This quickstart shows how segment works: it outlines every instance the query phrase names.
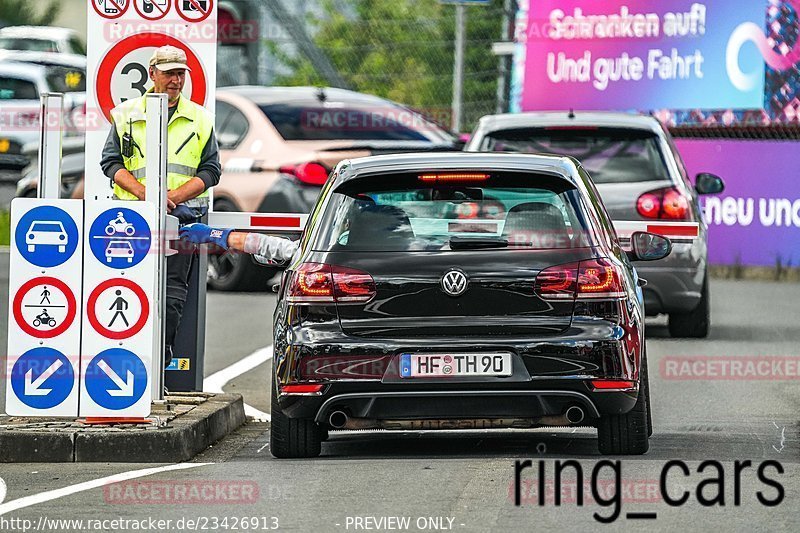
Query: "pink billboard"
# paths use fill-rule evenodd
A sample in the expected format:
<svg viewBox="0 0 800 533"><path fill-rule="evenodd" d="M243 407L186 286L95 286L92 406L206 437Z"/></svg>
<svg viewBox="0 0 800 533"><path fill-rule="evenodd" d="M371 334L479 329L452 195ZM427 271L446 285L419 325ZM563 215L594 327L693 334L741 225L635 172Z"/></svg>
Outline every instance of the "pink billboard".
<svg viewBox="0 0 800 533"><path fill-rule="evenodd" d="M766 266L800 267L800 188L797 183L800 176L800 141L711 140L677 139L676 143L691 176L701 172L712 172L723 178L726 184L726 190L718 195L701 197L705 219L709 227L709 260L710 264Z"/></svg>
<svg viewBox="0 0 800 533"><path fill-rule="evenodd" d="M766 2L758 0L592 0L533 0L528 2L527 19L522 25L518 19L516 40L523 46L525 58L515 60L518 107L521 111L566 109L601 110L634 110L703 108L728 109L759 108L763 106L765 58L769 48L764 32Z"/></svg>

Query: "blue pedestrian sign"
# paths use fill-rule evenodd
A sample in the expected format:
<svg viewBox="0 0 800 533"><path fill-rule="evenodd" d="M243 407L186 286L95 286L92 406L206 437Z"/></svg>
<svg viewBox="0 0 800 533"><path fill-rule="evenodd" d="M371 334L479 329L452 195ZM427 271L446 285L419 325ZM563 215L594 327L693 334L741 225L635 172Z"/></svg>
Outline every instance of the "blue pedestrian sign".
<svg viewBox="0 0 800 533"><path fill-rule="evenodd" d="M85 372L85 383L86 391L94 402L103 408L116 411L126 409L137 403L147 389L148 375L147 369L139 357L132 352L121 348L111 348L101 352L90 361Z"/></svg>
<svg viewBox="0 0 800 533"><path fill-rule="evenodd" d="M93 255L103 264L116 269L128 269L140 263L146 256L150 249L152 236L150 228L146 220L134 210L120 207L107 210L101 213L92 223L89 234L89 243Z"/></svg>
<svg viewBox="0 0 800 533"><path fill-rule="evenodd" d="M38 347L25 352L14 364L11 374L11 386L17 398L26 405L35 409L50 409L64 402L71 393L75 383L75 376L72 365L64 354L54 349L45 347Z"/></svg>
<svg viewBox="0 0 800 533"><path fill-rule="evenodd" d="M72 257L77 248L79 239L78 229L76 223L68 213L57 207L46 205L31 209L20 218L15 230L15 244L21 256L30 263L39 267L54 267L62 264Z"/></svg>

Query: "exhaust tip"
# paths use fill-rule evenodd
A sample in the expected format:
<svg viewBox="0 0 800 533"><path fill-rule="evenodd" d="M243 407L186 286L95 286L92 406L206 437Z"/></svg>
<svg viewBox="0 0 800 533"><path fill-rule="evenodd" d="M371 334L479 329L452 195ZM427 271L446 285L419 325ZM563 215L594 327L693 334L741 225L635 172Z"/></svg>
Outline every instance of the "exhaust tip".
<svg viewBox="0 0 800 533"><path fill-rule="evenodd" d="M578 406L571 406L566 410L565 414L566 420L572 424L577 424L583 421L585 417L585 414L582 408Z"/></svg>
<svg viewBox="0 0 800 533"><path fill-rule="evenodd" d="M337 410L332 412L329 416L328 422L333 428L337 429L341 429L347 424L348 418L347 414L342 411Z"/></svg>

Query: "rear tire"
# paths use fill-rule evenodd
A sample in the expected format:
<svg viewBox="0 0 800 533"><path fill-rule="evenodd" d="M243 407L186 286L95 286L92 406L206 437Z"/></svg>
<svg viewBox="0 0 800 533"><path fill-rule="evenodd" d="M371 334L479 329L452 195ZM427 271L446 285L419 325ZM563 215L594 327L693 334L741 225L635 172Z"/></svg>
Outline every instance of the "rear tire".
<svg viewBox="0 0 800 533"><path fill-rule="evenodd" d="M637 400L632 410L624 414L601 416L598 425L598 447L601 454L606 455L643 455L649 450L649 437L651 433L649 398L649 385L645 371L641 374L640 389Z"/></svg>
<svg viewBox="0 0 800 533"><path fill-rule="evenodd" d="M263 292L267 290L267 282L273 275L272 269L266 269L254 264L250 256L242 252L235 252L227 251L217 248L217 253L209 254L208 258L209 268L208 285L212 290L227 291L238 291ZM227 200L221 199L214 204L215 211L222 212L234 212L239 210Z"/></svg>
<svg viewBox="0 0 800 533"><path fill-rule="evenodd" d="M304 419L295 419L287 417L280 409L278 405L276 393L273 389L271 405L270 451L275 458L310 458L319 456L321 452L321 443L326 432L312 420Z"/></svg>
<svg viewBox="0 0 800 533"><path fill-rule="evenodd" d="M706 275L701 292L701 299L696 308L692 311L688 313L673 313L669 315L668 329L672 337L695 338L704 338L708 336L710 325L710 298L707 275Z"/></svg>

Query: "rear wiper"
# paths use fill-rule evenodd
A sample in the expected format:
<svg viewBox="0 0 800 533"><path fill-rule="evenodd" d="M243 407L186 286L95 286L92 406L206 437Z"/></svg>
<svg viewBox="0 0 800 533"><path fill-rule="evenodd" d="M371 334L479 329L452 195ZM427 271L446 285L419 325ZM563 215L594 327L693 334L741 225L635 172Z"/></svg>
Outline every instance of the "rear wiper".
<svg viewBox="0 0 800 533"><path fill-rule="evenodd" d="M480 238L452 236L449 241L449 245L452 250L471 249L498 248L503 248L508 247L508 240L498 237L478 237Z"/></svg>

